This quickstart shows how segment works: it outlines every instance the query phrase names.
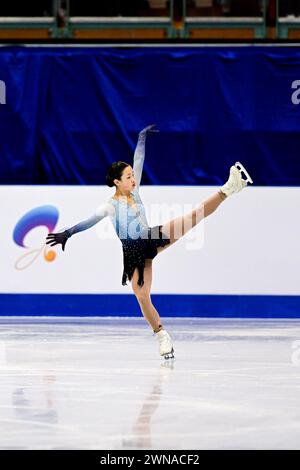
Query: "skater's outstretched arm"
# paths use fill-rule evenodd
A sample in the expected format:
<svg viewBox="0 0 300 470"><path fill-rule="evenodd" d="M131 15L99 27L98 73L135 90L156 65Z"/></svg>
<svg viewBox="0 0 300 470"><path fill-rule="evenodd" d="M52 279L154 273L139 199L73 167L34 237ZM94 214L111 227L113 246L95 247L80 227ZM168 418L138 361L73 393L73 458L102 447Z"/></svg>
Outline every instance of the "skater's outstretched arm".
<svg viewBox="0 0 300 470"><path fill-rule="evenodd" d="M112 204L108 202L108 203L101 205L92 216L85 220L73 226L62 232L56 233L49 233L46 239L46 244L50 244L50 246L54 246L58 244L62 244L62 250L64 251L67 240L73 235L77 233L88 229L92 227L106 217L106 216L113 215L115 210Z"/></svg>
<svg viewBox="0 0 300 470"><path fill-rule="evenodd" d="M133 170L134 171L136 186L138 190L139 188L142 174L145 155L145 147L146 137L148 133L159 132L157 129L154 129L155 125L149 125L140 132L139 135L137 144L134 155L134 159Z"/></svg>

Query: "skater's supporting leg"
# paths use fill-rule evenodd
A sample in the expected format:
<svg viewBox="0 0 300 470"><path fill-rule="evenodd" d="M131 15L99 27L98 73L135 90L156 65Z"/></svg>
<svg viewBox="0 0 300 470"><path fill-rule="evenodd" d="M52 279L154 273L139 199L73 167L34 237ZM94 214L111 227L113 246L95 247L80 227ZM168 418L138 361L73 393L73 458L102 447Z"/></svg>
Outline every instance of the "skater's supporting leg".
<svg viewBox="0 0 300 470"><path fill-rule="evenodd" d="M162 225L162 233L171 240L170 244L163 247L158 247L158 253L164 250L168 247L174 243L183 236L190 230L194 227L202 220L212 214L227 197L220 191L210 197L189 213L183 216L174 219Z"/></svg>
<svg viewBox="0 0 300 470"><path fill-rule="evenodd" d="M152 260L146 259L146 264L144 270L144 284L141 288L138 284L138 270L136 269L133 275L132 282L132 287L141 308L143 314L145 318L151 326L157 337L159 345L159 353L166 359L174 358L174 350L171 338L167 331L163 328L159 314L153 305L151 299L152 267Z"/></svg>
<svg viewBox="0 0 300 470"><path fill-rule="evenodd" d="M139 270L135 269L132 279L132 287L137 299L143 314L145 318L152 328L154 332L159 331L162 327L160 316L151 301L151 295L152 273L152 260L145 259L144 278L144 284L141 288L137 283L138 279L138 271Z"/></svg>

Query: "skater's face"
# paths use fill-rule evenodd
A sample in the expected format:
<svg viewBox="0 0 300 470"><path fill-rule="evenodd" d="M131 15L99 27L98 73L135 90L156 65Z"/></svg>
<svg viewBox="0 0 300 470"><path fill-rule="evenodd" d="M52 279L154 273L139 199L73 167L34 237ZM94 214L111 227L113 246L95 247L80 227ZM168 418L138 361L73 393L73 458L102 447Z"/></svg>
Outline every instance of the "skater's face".
<svg viewBox="0 0 300 470"><path fill-rule="evenodd" d="M135 188L136 184L133 170L131 166L127 166L123 171L122 175L120 180L114 180L116 186L120 191L125 192L130 192Z"/></svg>

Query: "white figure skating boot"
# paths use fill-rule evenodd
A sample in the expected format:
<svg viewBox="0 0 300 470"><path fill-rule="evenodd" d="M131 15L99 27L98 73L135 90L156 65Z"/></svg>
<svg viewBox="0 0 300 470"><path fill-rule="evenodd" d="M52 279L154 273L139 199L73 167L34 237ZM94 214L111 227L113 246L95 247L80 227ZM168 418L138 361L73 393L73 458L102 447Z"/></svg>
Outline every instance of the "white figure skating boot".
<svg viewBox="0 0 300 470"><path fill-rule="evenodd" d="M160 330L160 331L156 333L159 343L159 349L160 355L164 357L166 359L170 359L174 358L174 349L172 343L171 338L167 331L163 329Z"/></svg>
<svg viewBox="0 0 300 470"><path fill-rule="evenodd" d="M236 193L240 192L243 188L247 186L248 183L253 184L253 181L249 174L244 167L240 162L236 162L235 165L230 168L230 175L228 181L220 188L221 192L227 196ZM243 179L243 175L245 175L245 179Z"/></svg>

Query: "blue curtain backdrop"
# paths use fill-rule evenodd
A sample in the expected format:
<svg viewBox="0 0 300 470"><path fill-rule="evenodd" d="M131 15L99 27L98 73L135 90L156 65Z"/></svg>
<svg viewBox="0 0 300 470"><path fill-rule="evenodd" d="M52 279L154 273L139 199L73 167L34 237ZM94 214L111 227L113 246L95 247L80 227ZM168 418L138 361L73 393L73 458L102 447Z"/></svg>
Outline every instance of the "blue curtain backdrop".
<svg viewBox="0 0 300 470"><path fill-rule="evenodd" d="M156 123L161 133L149 136L142 184L182 185L219 184L227 178L229 165L240 159L253 175L257 185L300 185L300 107L292 103L292 82L300 78L300 47L196 47L191 48L165 47L130 48L80 47L2 47L0 51L0 79L6 83L6 104L0 106L0 184L105 184L106 167L113 161L120 160L131 162L139 130L150 123Z"/></svg>

